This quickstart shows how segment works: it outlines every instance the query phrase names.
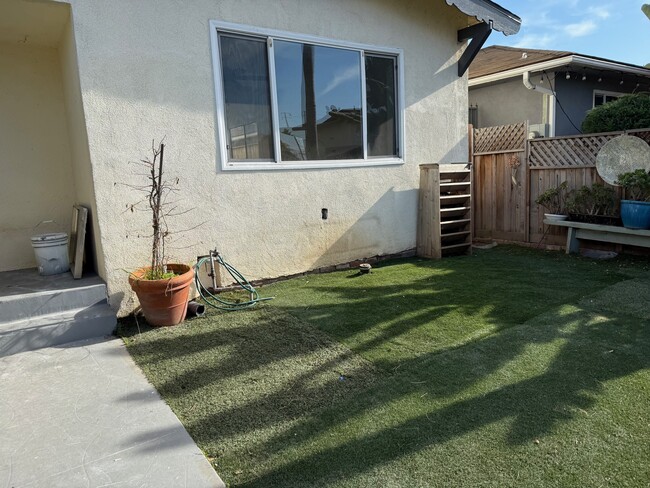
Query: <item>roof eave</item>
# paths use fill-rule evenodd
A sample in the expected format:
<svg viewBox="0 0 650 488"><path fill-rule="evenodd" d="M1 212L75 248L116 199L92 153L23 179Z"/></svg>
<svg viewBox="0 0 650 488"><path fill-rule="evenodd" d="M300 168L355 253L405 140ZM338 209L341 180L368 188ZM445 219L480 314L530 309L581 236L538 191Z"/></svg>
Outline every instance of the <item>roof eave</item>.
<svg viewBox="0 0 650 488"><path fill-rule="evenodd" d="M620 72L621 73L645 76L650 76L650 70L640 67L636 67L611 61L596 59L578 55L571 55L539 63L524 66L467 80L469 87L476 86L519 76L526 72L537 72L571 65L575 66Z"/></svg>
<svg viewBox="0 0 650 488"><path fill-rule="evenodd" d="M454 6L464 13L490 25L492 29L501 32L505 35L511 35L515 34L519 31L521 24L521 19L517 16L495 3L489 0L446 0L447 5Z"/></svg>

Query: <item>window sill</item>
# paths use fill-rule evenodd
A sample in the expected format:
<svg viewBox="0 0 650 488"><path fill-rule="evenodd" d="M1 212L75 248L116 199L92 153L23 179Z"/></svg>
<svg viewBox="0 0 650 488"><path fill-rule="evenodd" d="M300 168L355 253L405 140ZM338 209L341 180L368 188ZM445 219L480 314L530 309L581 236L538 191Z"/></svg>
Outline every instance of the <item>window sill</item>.
<svg viewBox="0 0 650 488"><path fill-rule="evenodd" d="M357 167L391 166L404 164L404 160L400 158L361 160L335 160L311 162L285 162L281 163L259 162L255 163L237 162L227 163L222 165L222 170L227 171L290 170L321 169L337 169Z"/></svg>

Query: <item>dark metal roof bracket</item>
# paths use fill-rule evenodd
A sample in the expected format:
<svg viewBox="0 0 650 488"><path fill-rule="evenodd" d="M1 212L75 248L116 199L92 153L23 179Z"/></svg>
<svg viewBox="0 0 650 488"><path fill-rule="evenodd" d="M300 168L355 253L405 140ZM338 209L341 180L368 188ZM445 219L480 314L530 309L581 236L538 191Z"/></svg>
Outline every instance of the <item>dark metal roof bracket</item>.
<svg viewBox="0 0 650 488"><path fill-rule="evenodd" d="M458 31L458 42L463 42L471 39L470 43L467 46L458 63L458 76L462 77L468 69L471 63L483 46L492 31L492 22L490 19L489 23L483 22L464 28Z"/></svg>

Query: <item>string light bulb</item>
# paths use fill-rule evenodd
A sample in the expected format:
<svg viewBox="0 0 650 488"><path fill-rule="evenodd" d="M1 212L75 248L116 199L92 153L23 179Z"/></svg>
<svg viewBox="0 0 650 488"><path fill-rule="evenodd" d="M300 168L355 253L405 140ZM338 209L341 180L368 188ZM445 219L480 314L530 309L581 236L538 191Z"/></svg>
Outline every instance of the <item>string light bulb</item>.
<svg viewBox="0 0 650 488"><path fill-rule="evenodd" d="M568 72L566 72L565 79L567 80L571 79L571 74Z"/></svg>

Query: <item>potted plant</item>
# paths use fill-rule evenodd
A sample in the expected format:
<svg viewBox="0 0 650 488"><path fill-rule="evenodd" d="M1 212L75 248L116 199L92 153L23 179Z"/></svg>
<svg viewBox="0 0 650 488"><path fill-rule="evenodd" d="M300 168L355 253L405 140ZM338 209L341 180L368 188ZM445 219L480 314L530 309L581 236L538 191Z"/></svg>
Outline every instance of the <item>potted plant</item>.
<svg viewBox="0 0 650 488"><path fill-rule="evenodd" d="M566 181L564 181L556 187L547 189L534 202L549 211L549 213L545 213L545 218L551 220L565 220L569 217L566 214L566 202L568 194L568 185Z"/></svg>
<svg viewBox="0 0 650 488"><path fill-rule="evenodd" d="M608 225L619 225L620 218L615 215L616 203L616 191L612 188L599 183L589 186L585 185L571 194L567 200L566 205L571 221L599 224Z"/></svg>
<svg viewBox="0 0 650 488"><path fill-rule="evenodd" d="M633 229L650 229L650 173L643 169L637 169L637 170L620 174L616 183L624 188L627 199L621 200L621 217L625 227Z"/></svg>
<svg viewBox="0 0 650 488"><path fill-rule="evenodd" d="M183 264L170 264L165 254L165 240L170 234L167 224L167 218L174 215L174 206L168 201L169 194L177 192L178 179L171 181L163 179L164 143L157 146L152 143L152 158L147 158L138 162L147 170L148 184L141 186L127 185L145 194L145 198L138 204L130 205L130 210L134 211L140 204L150 211L153 231L152 236L151 261L149 265L138 269L129 274L129 284L138 297L142 311L148 323L155 326L166 326L175 325L183 321L186 314L190 288L194 275L193 267Z"/></svg>

